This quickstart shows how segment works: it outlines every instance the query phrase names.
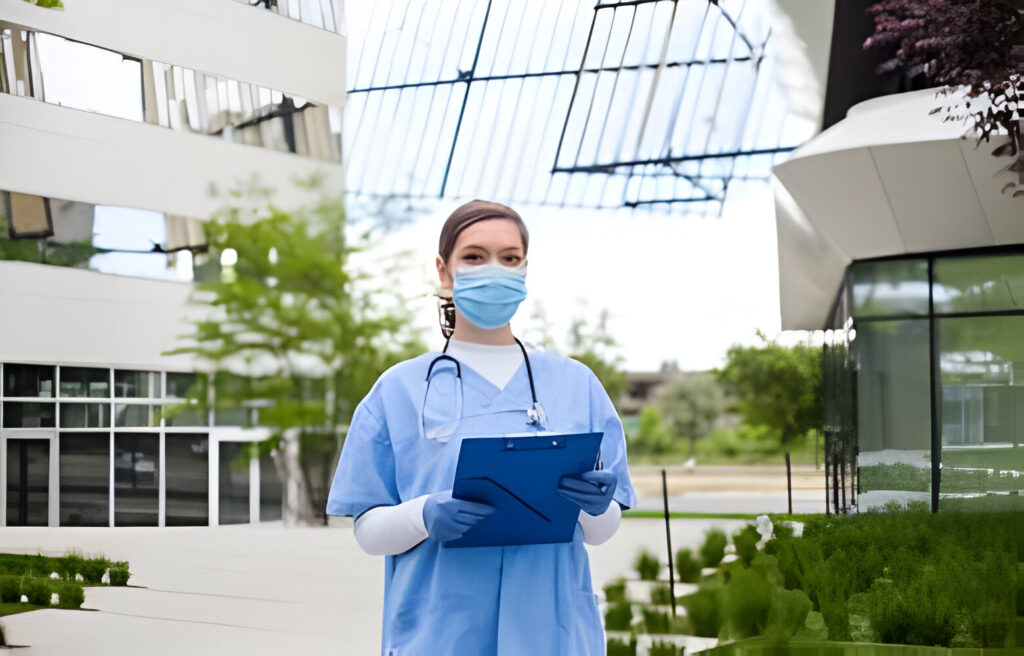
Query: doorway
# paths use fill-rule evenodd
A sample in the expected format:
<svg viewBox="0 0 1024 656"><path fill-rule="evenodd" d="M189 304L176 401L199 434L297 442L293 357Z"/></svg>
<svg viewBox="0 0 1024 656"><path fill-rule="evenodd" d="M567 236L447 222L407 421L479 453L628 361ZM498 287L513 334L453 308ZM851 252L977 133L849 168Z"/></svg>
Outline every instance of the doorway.
<svg viewBox="0 0 1024 656"><path fill-rule="evenodd" d="M49 481L50 439L8 439L6 455L6 526L47 526L49 511Z"/></svg>

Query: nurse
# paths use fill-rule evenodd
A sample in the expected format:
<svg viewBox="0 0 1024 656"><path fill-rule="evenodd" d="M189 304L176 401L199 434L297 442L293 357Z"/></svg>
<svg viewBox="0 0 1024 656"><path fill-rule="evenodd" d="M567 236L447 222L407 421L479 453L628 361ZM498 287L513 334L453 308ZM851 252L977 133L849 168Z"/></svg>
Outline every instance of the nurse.
<svg viewBox="0 0 1024 656"><path fill-rule="evenodd" d="M442 228L436 265L442 292L442 331L448 339L443 352L428 353L399 364L384 372L355 410L329 495L326 514L354 517L355 538L367 553L386 556L382 646L383 656L434 656L457 654L480 656L588 656L605 654L605 642L584 544L601 544L617 530L622 510L636 504L628 472L623 427L609 398L595 375L581 362L548 352L528 350L514 337L509 322L526 293L527 229L518 213L504 205L476 200L456 208ZM451 497L461 439L542 432L563 433L602 432L601 470L561 479L558 492L581 507L572 542L555 544L461 548L445 548L442 543L459 537L494 510L489 506Z"/></svg>

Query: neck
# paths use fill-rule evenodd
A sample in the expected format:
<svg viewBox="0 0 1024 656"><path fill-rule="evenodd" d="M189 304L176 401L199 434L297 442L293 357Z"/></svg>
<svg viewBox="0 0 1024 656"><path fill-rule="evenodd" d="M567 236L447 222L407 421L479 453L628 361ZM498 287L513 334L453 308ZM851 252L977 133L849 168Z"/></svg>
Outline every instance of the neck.
<svg viewBox="0 0 1024 656"><path fill-rule="evenodd" d="M495 329L487 329L477 326L464 317L456 310L455 330L452 339L459 341L489 345L509 345L516 344L509 323Z"/></svg>

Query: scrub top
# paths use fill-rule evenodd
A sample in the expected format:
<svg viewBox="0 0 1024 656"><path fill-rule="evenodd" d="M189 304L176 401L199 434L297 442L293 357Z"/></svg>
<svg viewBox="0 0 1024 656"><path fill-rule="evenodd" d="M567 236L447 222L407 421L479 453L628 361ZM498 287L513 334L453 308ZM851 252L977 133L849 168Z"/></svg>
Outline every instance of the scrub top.
<svg viewBox="0 0 1024 656"><path fill-rule="evenodd" d="M446 548L430 537L405 553L386 557L382 647L383 656L434 656L454 654L481 656L589 656L605 654L605 640L580 527L578 523L571 543L494 547ZM428 353L397 365L384 372L355 410L328 498L327 515L357 516L373 507L396 504L453 487L461 439L529 432L526 411L533 403L524 362L502 390L463 363L461 387L452 360L442 359L435 364L429 388L425 383L428 367L440 353ZM580 362L548 352L529 353L537 397L547 414L546 431L557 433L603 432L601 455L604 468L617 474L615 498L625 508L635 506L635 495L627 468L623 429L613 405L593 372ZM461 417L453 431L441 431L442 437L429 437L424 431L424 414L430 426Z"/></svg>

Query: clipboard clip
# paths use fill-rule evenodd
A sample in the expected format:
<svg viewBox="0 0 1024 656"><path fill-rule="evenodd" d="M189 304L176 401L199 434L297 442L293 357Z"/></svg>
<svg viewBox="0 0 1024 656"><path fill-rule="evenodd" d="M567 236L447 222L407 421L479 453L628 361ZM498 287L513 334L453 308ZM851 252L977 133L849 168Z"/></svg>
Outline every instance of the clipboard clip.
<svg viewBox="0 0 1024 656"><path fill-rule="evenodd" d="M506 451L540 450L541 449L566 449L567 443L564 435L556 435L548 436L540 435L538 436L530 436L525 439L522 437L509 439L506 435L504 447Z"/></svg>

